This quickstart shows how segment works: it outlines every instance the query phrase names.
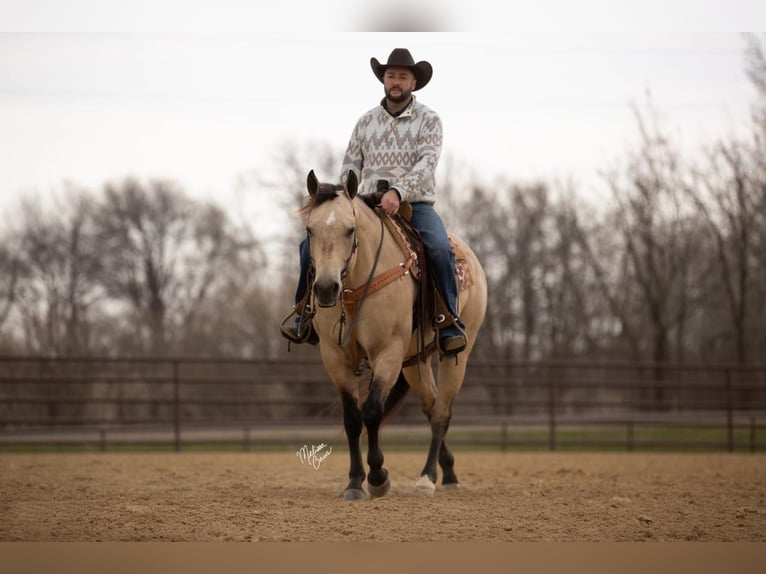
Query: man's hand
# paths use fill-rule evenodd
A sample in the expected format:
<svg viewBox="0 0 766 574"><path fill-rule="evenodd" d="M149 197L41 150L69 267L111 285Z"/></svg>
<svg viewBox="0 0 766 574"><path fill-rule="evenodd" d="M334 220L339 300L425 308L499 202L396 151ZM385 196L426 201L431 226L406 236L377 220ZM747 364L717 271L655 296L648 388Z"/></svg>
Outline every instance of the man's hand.
<svg viewBox="0 0 766 574"><path fill-rule="evenodd" d="M400 205L399 196L395 189L390 189L382 196L381 200L380 205L383 212L389 215L393 215L397 213Z"/></svg>

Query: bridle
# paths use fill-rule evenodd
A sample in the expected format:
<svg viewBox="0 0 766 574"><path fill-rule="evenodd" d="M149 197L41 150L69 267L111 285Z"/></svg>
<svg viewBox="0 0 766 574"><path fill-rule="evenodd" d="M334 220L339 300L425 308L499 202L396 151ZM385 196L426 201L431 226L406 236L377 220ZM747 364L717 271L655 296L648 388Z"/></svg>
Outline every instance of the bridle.
<svg viewBox="0 0 766 574"><path fill-rule="evenodd" d="M348 270L351 264L351 261L357 251L358 245L357 231L355 224L353 231L352 241L352 245L349 254L344 263L344 267L341 271L341 284L343 285L345 281L348 274ZM356 222L356 210L352 199L351 203L352 211L352 215L355 222Z"/></svg>
<svg viewBox="0 0 766 574"><path fill-rule="evenodd" d="M347 277L351 262L358 248L358 241L356 227L355 225L353 232L351 247L349 253L344 262L344 265L341 271L341 283L343 285ZM352 200L352 215L355 222L356 220L356 211ZM309 254L310 252L311 236L307 233L306 237L308 242ZM310 256L312 268L316 269L314 258ZM378 255L380 251L380 247L379 246ZM381 237L381 245L382 243L382 235Z"/></svg>
<svg viewBox="0 0 766 574"><path fill-rule="evenodd" d="M345 286L351 264L358 248L358 240L356 226L354 227L351 247L348 255L345 260L341 273L341 313L339 321L340 326L338 336L338 342L341 347L345 346L355 327L362 307L367 297L376 272L382 250L385 234L383 219L380 216L381 229L376 254L367 279L361 288L350 289ZM356 293L362 288L362 294L359 300L358 306L353 312L351 307L347 305L347 299L350 294ZM356 223L356 210L353 200L351 200L352 213L353 219ZM347 319L347 313L352 316L351 322L348 329L344 329ZM317 268L312 255L311 260L313 268ZM307 235L310 252L310 235Z"/></svg>

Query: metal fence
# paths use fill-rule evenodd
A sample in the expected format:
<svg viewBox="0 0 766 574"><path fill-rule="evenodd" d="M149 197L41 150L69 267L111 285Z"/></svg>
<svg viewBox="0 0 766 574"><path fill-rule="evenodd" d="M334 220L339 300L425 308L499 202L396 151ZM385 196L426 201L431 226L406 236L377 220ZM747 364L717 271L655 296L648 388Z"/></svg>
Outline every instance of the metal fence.
<svg viewBox="0 0 766 574"><path fill-rule="evenodd" d="M250 449L290 443L328 430L342 434L340 401L318 358L272 359L176 358L60 358L0 356L0 449L87 447L105 450L114 447L166 447L177 451L197 445ZM598 362L533 362L472 360L454 408L450 437L452 444L503 449L532 447L552 450L595 447L631 450L645 448L685 449L698 448L756 452L766 447L766 365L665 364ZM427 444L428 425L412 392L401 410L391 421L387 444ZM360 376L360 387L369 382L369 374Z"/></svg>

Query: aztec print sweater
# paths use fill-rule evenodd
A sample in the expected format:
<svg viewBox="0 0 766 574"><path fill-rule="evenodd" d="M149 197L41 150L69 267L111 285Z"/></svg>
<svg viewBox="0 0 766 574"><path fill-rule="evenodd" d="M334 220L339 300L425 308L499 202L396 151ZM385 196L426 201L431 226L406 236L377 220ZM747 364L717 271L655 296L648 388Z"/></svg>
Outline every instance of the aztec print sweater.
<svg viewBox="0 0 766 574"><path fill-rule="evenodd" d="M413 94L411 104L394 118L385 108L382 103L360 117L353 131L345 154L341 171L341 181L345 182L349 170L354 170L360 182L359 194L375 193L378 179L388 180L390 187L397 189L402 200L433 204L435 200L435 172L442 145L442 123L437 113L417 101Z"/></svg>

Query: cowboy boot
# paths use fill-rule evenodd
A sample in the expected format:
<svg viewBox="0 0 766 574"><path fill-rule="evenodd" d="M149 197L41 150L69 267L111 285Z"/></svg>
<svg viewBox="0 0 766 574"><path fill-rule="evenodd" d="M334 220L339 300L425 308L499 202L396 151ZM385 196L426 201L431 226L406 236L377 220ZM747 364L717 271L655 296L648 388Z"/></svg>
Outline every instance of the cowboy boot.
<svg viewBox="0 0 766 574"><path fill-rule="evenodd" d="M437 332L439 349L442 356L455 356L466 348L467 342L464 325L457 314L457 289L454 262L442 259L438 261L433 261L432 270L436 289L440 297L437 297L442 305L434 321Z"/></svg>
<svg viewBox="0 0 766 574"><path fill-rule="evenodd" d="M306 342L315 346L319 341L318 337L313 328L312 320L315 313L309 302L309 296L313 282L313 269L311 265L307 239L303 238L299 247L300 259L300 274L295 296L295 305L291 311L283 320L280 326L281 335L293 343L300 344ZM292 325L289 324L289 318L295 314L295 318Z"/></svg>
<svg viewBox="0 0 766 574"><path fill-rule="evenodd" d="M466 348L467 344L467 340L464 329L464 325L458 317L452 317L452 324L446 326L440 329L437 327L439 338L438 344L441 356L453 356L458 354ZM445 318L442 322L447 321Z"/></svg>

